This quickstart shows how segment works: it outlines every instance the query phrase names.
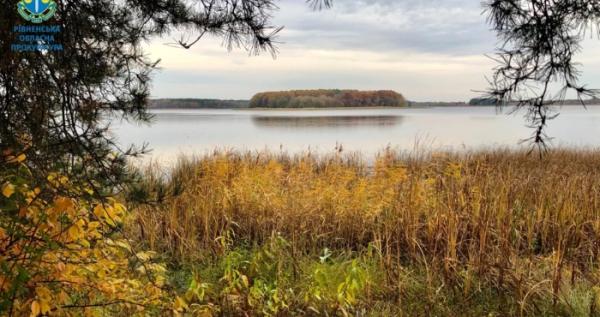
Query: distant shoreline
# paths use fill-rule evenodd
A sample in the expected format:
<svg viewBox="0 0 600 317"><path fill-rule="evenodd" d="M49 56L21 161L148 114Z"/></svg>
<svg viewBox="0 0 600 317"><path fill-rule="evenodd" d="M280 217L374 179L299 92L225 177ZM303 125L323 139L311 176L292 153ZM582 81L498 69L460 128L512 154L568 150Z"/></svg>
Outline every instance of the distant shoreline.
<svg viewBox="0 0 600 317"><path fill-rule="evenodd" d="M204 107L192 108L160 107L156 107L148 108L148 110L225 110L248 111L271 111L275 112L280 111L297 111L340 110L368 110L407 109L422 109L445 108L493 108L497 106L493 105L473 105L466 104L460 105L443 106L439 105L431 106L426 106L394 107L332 107L310 108L248 108L250 107L242 108L238 107L224 108L210 108ZM554 105L551 107L584 107L580 104L564 104L562 105ZM600 104L586 104L586 107L598 107ZM511 108L515 105L506 105L501 107Z"/></svg>
<svg viewBox="0 0 600 317"><path fill-rule="evenodd" d="M231 109L234 110L248 110L250 111L254 110L263 111L267 110L272 111L287 111L294 110L292 111L307 110L312 110L310 111L317 110L355 110L384 109L409 109L424 108L428 107L320 107L302 108L298 107L294 108L271 108L265 107L263 108L255 107L252 108L245 108Z"/></svg>
<svg viewBox="0 0 600 317"><path fill-rule="evenodd" d="M497 105L489 104L473 104L465 102L422 102L408 101L406 106L356 106L334 107L250 107L250 100L236 100L204 99L182 98L180 99L154 99L150 100L148 110L200 110L204 109L217 110L257 110L262 111L269 110L273 111L324 110L345 110L354 109L358 110L375 109L416 109L439 108L449 108L466 107L470 108L493 107ZM582 106L580 102L576 100L565 100L564 103L553 105L553 107L571 107ZM586 100L586 106L600 106L600 100ZM503 107L511 107L515 104L508 104Z"/></svg>
<svg viewBox="0 0 600 317"><path fill-rule="evenodd" d="M248 111L293 111L312 110L310 111L319 110L368 110L377 109L381 110L388 109L417 109L440 108L453 108L464 107L473 108L490 107L488 106L473 106L466 104L465 105L447 106L420 106L398 107L325 107L303 108L299 107L295 108L270 108L266 107L262 108L255 107L251 108L250 107L242 108L177 108L169 107L159 108L157 107L149 108L149 110L225 110Z"/></svg>

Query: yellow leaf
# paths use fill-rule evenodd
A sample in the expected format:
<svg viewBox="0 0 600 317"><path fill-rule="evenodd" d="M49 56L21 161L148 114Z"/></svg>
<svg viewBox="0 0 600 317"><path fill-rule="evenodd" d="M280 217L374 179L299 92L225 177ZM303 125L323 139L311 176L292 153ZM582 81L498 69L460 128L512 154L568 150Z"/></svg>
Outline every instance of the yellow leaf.
<svg viewBox="0 0 600 317"><path fill-rule="evenodd" d="M15 192L15 188L13 184L6 182L2 187L2 193L5 197L9 198Z"/></svg>
<svg viewBox="0 0 600 317"><path fill-rule="evenodd" d="M115 209L111 206L107 206L105 209L106 212L109 218L114 219L116 216Z"/></svg>
<svg viewBox="0 0 600 317"><path fill-rule="evenodd" d="M41 309L40 305L38 301L34 300L31 305L31 313L30 317L35 317L39 315L41 310Z"/></svg>
<svg viewBox="0 0 600 317"><path fill-rule="evenodd" d="M130 245L126 242L122 240L118 240L114 242L114 245L118 246L126 250L131 251L131 249Z"/></svg>
<svg viewBox="0 0 600 317"><path fill-rule="evenodd" d="M121 217L122 216L124 215L126 211L126 207L122 204L118 203L115 203L114 206L117 216Z"/></svg>
<svg viewBox="0 0 600 317"><path fill-rule="evenodd" d="M63 197L58 197L54 202L54 204L58 211L65 211L69 209L73 208L73 203L69 198Z"/></svg>
<svg viewBox="0 0 600 317"><path fill-rule="evenodd" d="M36 293L38 297L39 298L43 300L39 303L43 306L43 301L46 300L50 300L51 298L51 292L48 288L42 286L36 287Z"/></svg>
<svg viewBox="0 0 600 317"><path fill-rule="evenodd" d="M90 242L84 239L83 239L80 241L79 242L83 247L90 248L91 245Z"/></svg>
<svg viewBox="0 0 600 317"><path fill-rule="evenodd" d="M247 276L245 275L241 275L241 277L243 284L245 287L249 287L249 281Z"/></svg>
<svg viewBox="0 0 600 317"><path fill-rule="evenodd" d="M105 210L102 205L96 205L93 210L94 215L100 219L104 218L106 214Z"/></svg>
<svg viewBox="0 0 600 317"><path fill-rule="evenodd" d="M81 233L80 232L80 228L76 225L72 225L68 230L68 235L71 240L76 240L80 237Z"/></svg>
<svg viewBox="0 0 600 317"><path fill-rule="evenodd" d="M26 158L25 154L21 154L17 156L10 156L7 158L7 162L10 163L19 163L23 162Z"/></svg>
<svg viewBox="0 0 600 317"><path fill-rule="evenodd" d="M41 313L44 314L48 313L51 309L50 305L45 301L41 301L40 306Z"/></svg>
<svg viewBox="0 0 600 317"><path fill-rule="evenodd" d="M176 312L180 312L188 308L188 306L184 299L180 298L182 297L177 296L174 303L174 309Z"/></svg>

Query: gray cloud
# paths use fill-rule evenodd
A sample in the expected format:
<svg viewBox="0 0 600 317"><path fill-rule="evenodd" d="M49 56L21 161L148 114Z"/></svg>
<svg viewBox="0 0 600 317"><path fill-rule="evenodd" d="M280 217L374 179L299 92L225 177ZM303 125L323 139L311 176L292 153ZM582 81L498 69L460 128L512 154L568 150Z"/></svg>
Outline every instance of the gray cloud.
<svg viewBox="0 0 600 317"><path fill-rule="evenodd" d="M489 28L479 0L335 0L334 9L313 12L303 0L280 0L280 11L274 13L274 24L286 26L279 36L281 52L278 60L272 61L269 56L249 57L246 52L237 50L228 54L216 39L207 39L187 51L168 48L163 45L168 39L156 41L149 51L154 57L163 59L163 70L155 76L153 97L249 98L256 92L267 90L305 89L316 88L391 89L401 92L411 100L466 100L479 95L474 92L487 88L485 76L490 74L493 62L482 55L495 51L496 36ZM583 82L597 88L600 68L596 53L600 48L600 41L585 42L583 53L576 58L583 63Z"/></svg>
<svg viewBox="0 0 600 317"><path fill-rule="evenodd" d="M480 2L470 0L337 0L333 8L319 12L311 12L301 0L285 0L280 3L281 9L274 22L287 26L280 36L287 45L302 46L311 46L329 49L341 49L385 51L405 51L456 55L488 53L494 49L495 37L489 30Z"/></svg>

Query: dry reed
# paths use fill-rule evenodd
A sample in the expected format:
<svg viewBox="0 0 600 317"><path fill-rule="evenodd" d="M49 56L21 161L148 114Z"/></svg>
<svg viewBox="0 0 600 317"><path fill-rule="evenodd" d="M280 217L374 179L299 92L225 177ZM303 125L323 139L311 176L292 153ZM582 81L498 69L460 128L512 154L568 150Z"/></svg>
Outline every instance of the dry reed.
<svg viewBox="0 0 600 317"><path fill-rule="evenodd" d="M553 150L542 159L534 155L506 150L457 154L437 153L413 155L384 152L370 165L358 157L301 155L293 156L262 153L218 153L194 159L181 159L166 181L166 188L183 188L184 192L158 205L138 207L136 220L129 227L130 233L153 249L164 252L183 262L196 260L208 251L219 253L220 237L231 236L234 243L262 244L275 232L286 238L298 254L314 254L325 248L362 252L369 247L379 249L382 266L392 281L402 265L419 265L429 271L434 271L450 283L459 283L463 289L478 287L472 283L483 280L497 289L510 289L522 303L542 288L555 295L559 295L562 284L582 279L595 284L597 280L596 268L600 246L600 152L592 150Z"/></svg>

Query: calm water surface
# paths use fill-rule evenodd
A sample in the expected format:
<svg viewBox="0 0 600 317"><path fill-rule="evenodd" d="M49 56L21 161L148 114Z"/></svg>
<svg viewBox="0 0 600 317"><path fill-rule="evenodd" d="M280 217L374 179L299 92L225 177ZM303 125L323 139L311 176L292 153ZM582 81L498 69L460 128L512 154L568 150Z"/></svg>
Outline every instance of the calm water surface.
<svg viewBox="0 0 600 317"><path fill-rule="evenodd" d="M487 148L499 146L518 147L521 141L531 135L532 130L526 127L522 114L509 114L505 111L500 113L493 107L447 107L443 108L411 109L276 110L156 110L152 112L156 117L150 125L113 122L113 133L122 145L147 143L152 150L151 158L159 160L170 160L181 154L201 154L219 149L286 151L292 153L307 151L330 153L341 145L344 152L360 151L366 155L371 155L388 147L403 150L413 150L416 143L431 149L456 150ZM551 122L548 131L554 146L575 147L600 147L600 107L563 107L558 118Z"/></svg>

